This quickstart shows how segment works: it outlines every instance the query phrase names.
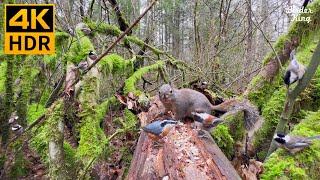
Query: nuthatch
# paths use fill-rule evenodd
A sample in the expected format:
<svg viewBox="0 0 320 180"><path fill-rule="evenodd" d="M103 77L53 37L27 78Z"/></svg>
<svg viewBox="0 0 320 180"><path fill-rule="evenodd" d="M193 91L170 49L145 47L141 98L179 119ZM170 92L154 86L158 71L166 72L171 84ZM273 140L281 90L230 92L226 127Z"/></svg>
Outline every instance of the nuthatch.
<svg viewBox="0 0 320 180"><path fill-rule="evenodd" d="M148 125L141 128L147 133L147 134L149 138L154 140L158 140L162 138L168 134L173 127L177 125L178 122L176 120L170 118L163 120L159 120L151 123Z"/></svg>
<svg viewBox="0 0 320 180"><path fill-rule="evenodd" d="M289 87L292 84L298 80L302 79L303 76L305 72L306 68L305 66L300 63L300 62L296 60L296 58L294 54L294 50L290 53L291 61L289 65L286 70L285 77L284 75L284 80L285 84Z"/></svg>
<svg viewBox="0 0 320 180"><path fill-rule="evenodd" d="M81 28L81 31L85 34L83 35L88 35L92 33L90 32L92 32L90 28Z"/></svg>
<svg viewBox="0 0 320 180"><path fill-rule="evenodd" d="M280 147L287 150L291 153L293 154L302 150L304 147L312 145L312 143L311 141L316 139L320 139L320 135L311 137L307 137L291 135L285 135L284 133L278 132L273 137L278 147Z"/></svg>
<svg viewBox="0 0 320 180"><path fill-rule="evenodd" d="M219 123L226 122L224 119L218 118L212 115L207 113L203 113L191 112L194 116L194 120L197 127L201 129L199 130L203 132L203 130L208 131L210 134L213 130ZM204 136L199 136L202 137L206 137Z"/></svg>
<svg viewBox="0 0 320 180"><path fill-rule="evenodd" d="M94 51L90 50L89 54L89 58L93 60L96 60L97 59L97 55Z"/></svg>

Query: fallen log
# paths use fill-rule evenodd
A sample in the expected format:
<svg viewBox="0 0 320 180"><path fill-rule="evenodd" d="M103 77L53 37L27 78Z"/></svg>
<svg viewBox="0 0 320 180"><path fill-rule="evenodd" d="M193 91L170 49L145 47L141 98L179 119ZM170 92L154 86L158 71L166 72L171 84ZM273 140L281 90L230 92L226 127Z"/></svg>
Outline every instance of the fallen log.
<svg viewBox="0 0 320 180"><path fill-rule="evenodd" d="M226 157L215 143L208 133L209 138L200 138L196 135L199 133L187 124L184 125L175 127L163 140L163 142L160 147L156 147L154 142L146 136L146 133L142 131L137 144L132 162L131 163L127 177L128 180L145 179L241 179L234 168ZM152 103L148 113L142 113L138 115L143 126L146 122L157 117L155 112L163 108L155 96L151 101Z"/></svg>

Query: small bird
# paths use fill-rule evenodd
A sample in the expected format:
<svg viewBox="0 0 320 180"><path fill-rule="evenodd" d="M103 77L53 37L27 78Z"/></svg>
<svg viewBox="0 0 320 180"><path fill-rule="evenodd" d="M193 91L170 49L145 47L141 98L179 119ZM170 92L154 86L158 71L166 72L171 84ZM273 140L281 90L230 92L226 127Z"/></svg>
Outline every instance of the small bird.
<svg viewBox="0 0 320 180"><path fill-rule="evenodd" d="M297 152L301 151L304 147L312 145L312 143L311 141L316 139L320 139L320 135L311 137L307 137L291 135L285 135L284 133L280 132L279 132L275 134L273 138L277 145L277 146L287 150L291 153L294 154Z"/></svg>
<svg viewBox="0 0 320 180"><path fill-rule="evenodd" d="M305 66L300 63L300 62L296 60L296 58L294 54L294 50L290 53L291 61L289 65L286 70L285 76L284 77L284 81L288 88L291 84L292 84L298 80L302 79L303 76L305 72L306 68Z"/></svg>
<svg viewBox="0 0 320 180"><path fill-rule="evenodd" d="M168 119L160 120L153 122L146 126L142 127L142 128L147 134L149 138L156 141L163 138L164 137L169 133L171 129L177 125L178 123L176 120L169 118Z"/></svg>
<svg viewBox="0 0 320 180"><path fill-rule="evenodd" d="M18 124L16 124L11 127L11 128L13 132L18 132L22 131L22 126Z"/></svg>
<svg viewBox="0 0 320 180"><path fill-rule="evenodd" d="M89 58L93 60L96 60L97 59L97 55L94 51L90 50L89 54Z"/></svg>
<svg viewBox="0 0 320 180"><path fill-rule="evenodd" d="M72 28L69 27L67 31L71 36L75 36L75 34Z"/></svg>
<svg viewBox="0 0 320 180"><path fill-rule="evenodd" d="M224 119L218 118L212 115L207 113L191 112L194 116L195 123L198 128L200 128L200 132L204 132L203 130L210 132L208 133L212 132L215 127L217 127L217 125L223 122L227 122ZM206 137L202 135L201 135L200 137Z"/></svg>
<svg viewBox="0 0 320 180"><path fill-rule="evenodd" d="M15 110L11 115L8 121L8 125L9 124L15 123L13 122L19 118L19 115L18 117Z"/></svg>
<svg viewBox="0 0 320 180"><path fill-rule="evenodd" d="M87 69L88 65L88 62L85 60L81 61L77 66L77 68L83 71L86 69Z"/></svg>
<svg viewBox="0 0 320 180"><path fill-rule="evenodd" d="M81 31L85 34L83 35L87 35L91 34L92 30L89 28L81 28Z"/></svg>

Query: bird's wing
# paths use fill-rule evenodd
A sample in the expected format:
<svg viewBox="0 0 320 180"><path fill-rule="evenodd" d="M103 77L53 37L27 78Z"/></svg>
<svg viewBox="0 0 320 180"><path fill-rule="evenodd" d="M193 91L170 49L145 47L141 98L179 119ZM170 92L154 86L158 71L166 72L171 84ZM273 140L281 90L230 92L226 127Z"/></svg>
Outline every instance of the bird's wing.
<svg viewBox="0 0 320 180"><path fill-rule="evenodd" d="M289 149L298 148L305 147L311 145L311 143L309 142L300 142L287 146Z"/></svg>

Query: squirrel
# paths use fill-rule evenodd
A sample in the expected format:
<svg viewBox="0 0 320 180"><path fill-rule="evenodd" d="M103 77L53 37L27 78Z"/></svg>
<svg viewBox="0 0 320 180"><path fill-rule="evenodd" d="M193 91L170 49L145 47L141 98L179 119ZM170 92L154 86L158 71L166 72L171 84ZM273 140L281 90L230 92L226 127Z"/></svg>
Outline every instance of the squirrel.
<svg viewBox="0 0 320 180"><path fill-rule="evenodd" d="M218 105L212 105L206 96L199 92L191 89L186 88L180 89L176 89L170 84L165 84L160 87L159 92L159 96L160 100L165 108L166 112L171 111L174 115L176 120L181 120L184 118L188 118L193 119L193 115L192 112L213 114L218 117L229 112L233 111L244 110L244 125L247 130L254 126L255 122L259 119L259 113L255 106L250 103L249 100L243 99L229 99Z"/></svg>

